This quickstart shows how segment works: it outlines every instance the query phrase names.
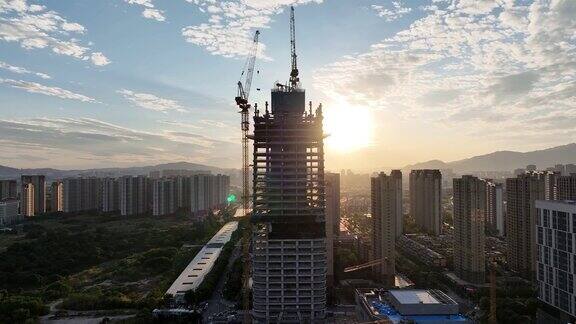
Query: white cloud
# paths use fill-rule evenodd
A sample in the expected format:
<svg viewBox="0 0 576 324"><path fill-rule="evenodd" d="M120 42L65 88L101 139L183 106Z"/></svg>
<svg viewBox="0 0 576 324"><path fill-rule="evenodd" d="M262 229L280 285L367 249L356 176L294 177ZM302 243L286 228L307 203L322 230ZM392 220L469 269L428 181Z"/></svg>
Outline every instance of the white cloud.
<svg viewBox="0 0 576 324"><path fill-rule="evenodd" d="M94 52L96 53L92 53L90 58L94 65L100 66L104 66L109 64L110 63L109 59L100 52Z"/></svg>
<svg viewBox="0 0 576 324"><path fill-rule="evenodd" d="M31 93L43 94L44 95L56 97L64 99L76 100L84 102L89 102L93 103L97 102L95 99L81 94L76 93L57 87L51 87L34 82L30 82L21 80L5 79L0 79L0 84L5 84L11 87L24 90Z"/></svg>
<svg viewBox="0 0 576 324"><path fill-rule="evenodd" d="M237 166L237 157L240 153L239 144L186 132L163 131L149 132L133 129L92 118L28 118L30 119L12 120L0 119L0 165L15 160L22 161L21 154L29 154L31 149L48 160L40 162L44 168L48 165L60 168L97 167L108 167L116 165L132 166L136 164L154 164L178 161L187 161L225 167ZM34 168L40 165L29 165Z"/></svg>
<svg viewBox="0 0 576 324"><path fill-rule="evenodd" d="M80 44L80 42L76 37L85 33L86 29L81 25L77 23L68 21L56 12L39 5L29 5L26 0L0 0L0 41L12 42L16 42L26 49L36 49L49 48L57 54L69 56L79 59L85 60L89 60L92 54L91 49L86 46Z"/></svg>
<svg viewBox="0 0 576 324"><path fill-rule="evenodd" d="M498 127L498 138L513 137L534 131L534 116L549 115L554 117L539 121L547 127L539 130L544 138L555 125L567 132L576 132L576 124L570 125L563 122L564 117L574 121L576 106L576 0L536 0L529 4L519 1L462 1L434 2L434 10L426 12L426 16L413 22L408 28L375 44L365 53L349 56L316 71L313 85L332 98L339 98L354 104L369 106L375 111L381 111L400 120L407 119L424 123L435 123L465 136L482 133L488 139ZM556 138L563 143L571 139Z"/></svg>
<svg viewBox="0 0 576 324"><path fill-rule="evenodd" d="M28 70L28 69L21 67L14 66L4 62L0 61L0 69L3 69L14 73L21 74L30 74L34 75L43 79L50 79L52 78L48 75L44 73L34 72Z"/></svg>
<svg viewBox="0 0 576 324"><path fill-rule="evenodd" d="M123 95L123 97L137 106L146 109L165 113L171 111L184 112L188 112L185 108L176 101L171 99L162 98L152 94L144 93L137 93L130 90L123 89L118 91L119 94Z"/></svg>
<svg viewBox="0 0 576 324"><path fill-rule="evenodd" d="M155 8L155 7L152 0L123 0L128 4L141 6L143 8L142 15L145 18L155 20L161 22L165 21L164 11Z"/></svg>
<svg viewBox="0 0 576 324"><path fill-rule="evenodd" d="M400 1L392 1L391 4L392 5L389 9L384 6L380 5L371 5L372 9L376 11L377 15L384 18L390 22L398 19L411 12L412 8L408 7L404 7L404 4Z"/></svg>
<svg viewBox="0 0 576 324"><path fill-rule="evenodd" d="M288 5L302 5L310 3L322 3L322 0L242 0L226 1L204 0L186 0L198 7L201 12L209 14L208 21L199 25L189 26L182 29L182 34L187 42L203 47L212 54L227 57L241 57L249 54L255 29L268 29L274 15L281 13ZM265 53L266 44L260 44L259 51L259 56L265 59L269 59Z"/></svg>

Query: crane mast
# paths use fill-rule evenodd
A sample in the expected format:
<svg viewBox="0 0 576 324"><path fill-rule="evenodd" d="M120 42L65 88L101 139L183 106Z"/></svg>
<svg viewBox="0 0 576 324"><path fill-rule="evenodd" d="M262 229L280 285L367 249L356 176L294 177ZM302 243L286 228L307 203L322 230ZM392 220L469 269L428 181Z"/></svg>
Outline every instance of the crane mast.
<svg viewBox="0 0 576 324"><path fill-rule="evenodd" d="M244 216L248 216L249 204L249 157L248 134L250 125L249 118L249 110L251 106L249 102L249 98L252 81L258 48L259 36L260 32L257 30L254 36L252 46L240 78L245 75L244 84L242 80L238 81L238 92L235 100L240 110L241 118L241 126L242 136L241 140L242 146L242 205ZM249 285L250 271L250 264L249 249L251 237L251 224L247 224L248 228L245 232L243 251L244 264L243 265L243 288L242 288L244 315L244 323L250 323Z"/></svg>
<svg viewBox="0 0 576 324"><path fill-rule="evenodd" d="M290 23L291 48L291 62L290 85L293 90L294 89L298 88L299 82L299 76L298 78L299 72L297 66L296 42L295 39L295 25L294 8L295 7L291 6Z"/></svg>
<svg viewBox="0 0 576 324"><path fill-rule="evenodd" d="M252 82L258 46L260 32L257 30L255 33L252 46L241 76L245 76L245 82L238 81L238 93L235 100L240 110L241 117L242 143L242 197L244 212L245 217L249 207L249 162L248 158L249 154L248 149L249 113L250 106L249 99L250 91Z"/></svg>

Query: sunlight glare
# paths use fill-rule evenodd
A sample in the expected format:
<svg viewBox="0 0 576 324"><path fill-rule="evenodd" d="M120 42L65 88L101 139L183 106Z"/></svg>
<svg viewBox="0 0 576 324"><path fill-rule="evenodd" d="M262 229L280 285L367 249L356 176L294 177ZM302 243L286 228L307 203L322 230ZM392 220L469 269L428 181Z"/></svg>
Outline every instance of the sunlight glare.
<svg viewBox="0 0 576 324"><path fill-rule="evenodd" d="M350 152L367 147L371 144L373 131L372 114L368 108L359 106L353 106L345 103L325 109L324 114L324 127L325 133L329 135L326 139L325 142L330 149L342 152Z"/></svg>

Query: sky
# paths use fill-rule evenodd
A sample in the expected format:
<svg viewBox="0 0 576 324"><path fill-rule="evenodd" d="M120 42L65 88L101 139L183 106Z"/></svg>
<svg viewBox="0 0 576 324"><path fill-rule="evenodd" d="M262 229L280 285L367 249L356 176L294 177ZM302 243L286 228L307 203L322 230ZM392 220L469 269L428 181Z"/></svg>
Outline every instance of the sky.
<svg viewBox="0 0 576 324"><path fill-rule="evenodd" d="M295 5L298 63L303 87L314 104L324 104L327 169L376 170L435 159L451 161L500 150L526 151L576 142L576 0L423 0L419 1L341 0L0 0L0 164L15 167L51 167L65 169L145 165L183 161L226 167L240 167L240 117L235 106L236 87L256 29L260 30L260 47L250 100L263 106L274 83L288 80L290 70L289 5Z"/></svg>

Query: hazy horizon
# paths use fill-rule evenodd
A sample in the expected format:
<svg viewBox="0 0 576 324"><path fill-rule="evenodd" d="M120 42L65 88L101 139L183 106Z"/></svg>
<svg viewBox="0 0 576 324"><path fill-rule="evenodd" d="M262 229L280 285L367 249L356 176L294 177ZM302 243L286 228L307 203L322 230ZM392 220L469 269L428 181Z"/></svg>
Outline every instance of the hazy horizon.
<svg viewBox="0 0 576 324"><path fill-rule="evenodd" d="M273 83L289 79L288 5L295 4L298 63L308 101L324 104L327 169L376 170L438 159L447 162L503 150L526 152L576 142L576 1L450 0L394 1L266 0L234 0L223 2L204 0L138 0L68 1L0 0L0 165L21 168L79 169L151 165L183 161L228 168L240 168L240 117L234 104L236 86L254 30L260 29L262 44L251 99L263 107Z"/></svg>

